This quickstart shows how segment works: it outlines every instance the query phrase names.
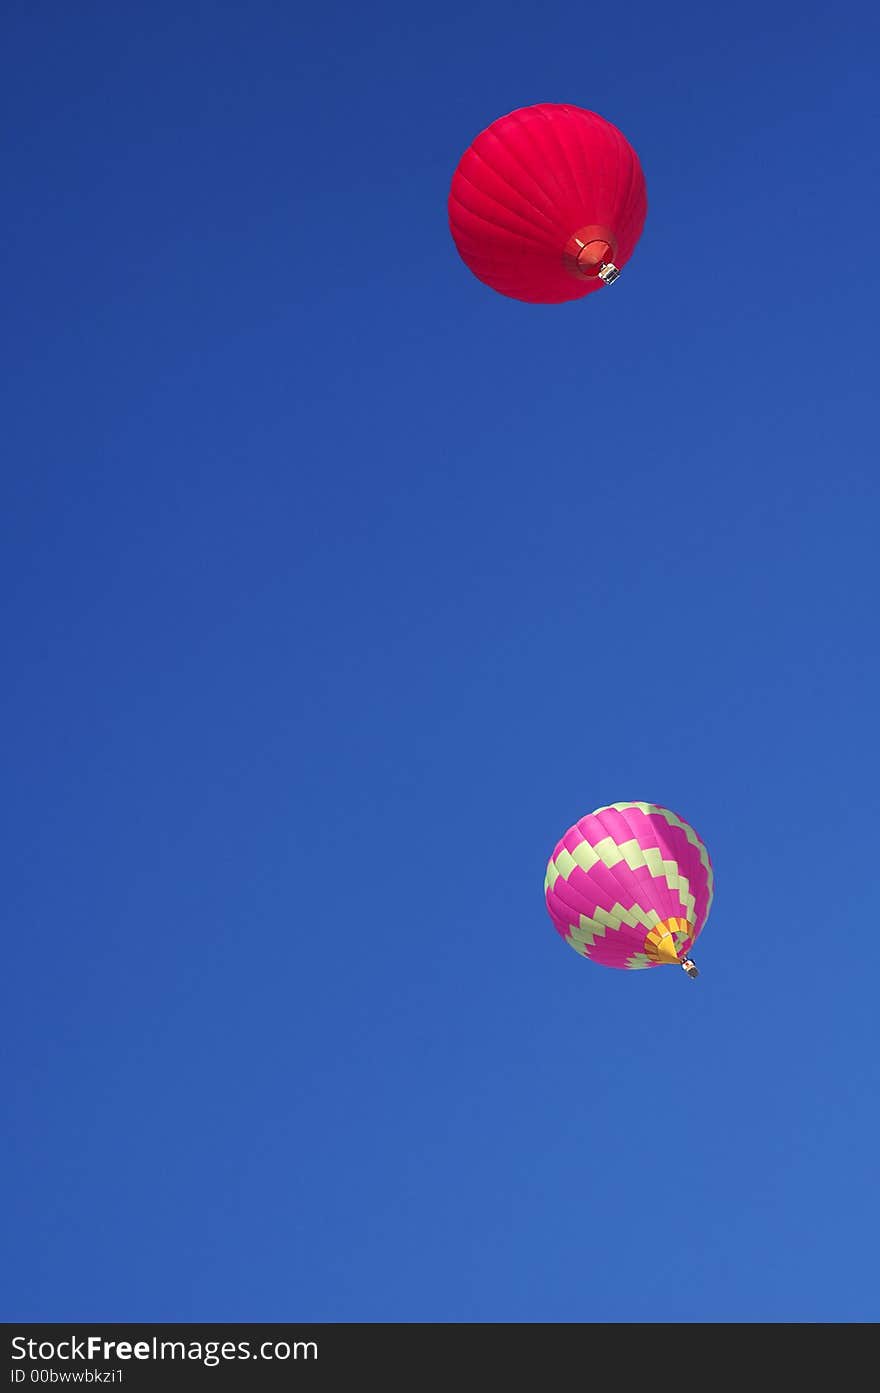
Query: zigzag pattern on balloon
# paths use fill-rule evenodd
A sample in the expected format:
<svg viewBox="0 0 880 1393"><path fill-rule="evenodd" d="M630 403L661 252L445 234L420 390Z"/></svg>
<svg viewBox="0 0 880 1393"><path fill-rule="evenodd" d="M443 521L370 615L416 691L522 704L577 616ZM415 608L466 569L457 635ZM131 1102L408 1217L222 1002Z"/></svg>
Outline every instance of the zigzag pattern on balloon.
<svg viewBox="0 0 880 1393"><path fill-rule="evenodd" d="M557 844L545 875L545 902L559 934L581 955L604 964L634 970L657 965L689 951L706 921L714 892L712 864L706 848L692 827L670 809L647 803L621 803L602 808L578 821ZM654 930L660 925L667 945L658 960Z"/></svg>
<svg viewBox="0 0 880 1393"><path fill-rule="evenodd" d="M583 840L570 852L564 846L548 867L547 880L551 888L560 875L566 880L577 865L587 873L596 864L601 863L612 870L622 859L633 872L646 868L654 879L664 878L670 890L678 894L681 901L686 907L688 919L695 916L695 900L686 877L681 874L677 862L664 859L658 847L642 848L635 839L618 846L610 837L594 846Z"/></svg>

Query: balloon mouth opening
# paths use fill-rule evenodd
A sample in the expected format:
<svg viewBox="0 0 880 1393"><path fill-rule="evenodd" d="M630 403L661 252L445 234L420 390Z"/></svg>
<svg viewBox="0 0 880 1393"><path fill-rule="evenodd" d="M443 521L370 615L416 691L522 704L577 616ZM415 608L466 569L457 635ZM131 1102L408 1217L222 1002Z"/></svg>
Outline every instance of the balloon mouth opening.
<svg viewBox="0 0 880 1393"><path fill-rule="evenodd" d="M564 252L564 259L567 269L578 278L591 280L600 279L603 268L614 263L617 251L616 239L610 230L601 226L590 226L581 229L568 240Z"/></svg>
<svg viewBox="0 0 880 1393"><path fill-rule="evenodd" d="M577 266L585 275L597 274L599 268L605 263L612 259L610 244L606 241L597 239L586 244L577 256Z"/></svg>
<svg viewBox="0 0 880 1393"><path fill-rule="evenodd" d="M647 935L644 946L644 951L649 960L656 964L682 965L682 960L688 956L682 949L685 941L692 941L693 927L686 918L674 917L658 923Z"/></svg>

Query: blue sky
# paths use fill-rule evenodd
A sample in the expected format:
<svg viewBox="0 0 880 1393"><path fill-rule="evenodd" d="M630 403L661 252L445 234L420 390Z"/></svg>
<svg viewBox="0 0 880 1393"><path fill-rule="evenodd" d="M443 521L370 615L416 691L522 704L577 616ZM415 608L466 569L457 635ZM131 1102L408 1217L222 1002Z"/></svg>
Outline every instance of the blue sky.
<svg viewBox="0 0 880 1393"><path fill-rule="evenodd" d="M564 4L352 5L34 4L7 6L1 48L6 197L2 526L6 1070L8 1235L3 1304L7 1320L868 1321L878 1319L876 790L877 758L877 8L867 5L642 5L584 23ZM459 262L445 223L448 181L468 141L498 115L538 100L578 103L615 121L639 150L650 192L645 234L618 285L577 304L534 308L492 294ZM700 982L676 972L617 973L583 962L557 938L542 902L544 863L566 826L593 807L630 798L668 804L698 827L716 863L716 902L699 946Z"/></svg>

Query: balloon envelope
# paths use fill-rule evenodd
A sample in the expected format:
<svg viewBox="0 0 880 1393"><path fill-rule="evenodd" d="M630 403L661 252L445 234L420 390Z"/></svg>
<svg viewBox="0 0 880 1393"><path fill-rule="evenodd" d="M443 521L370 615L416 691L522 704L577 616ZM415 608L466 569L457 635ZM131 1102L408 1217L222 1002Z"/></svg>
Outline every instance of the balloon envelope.
<svg viewBox="0 0 880 1393"><path fill-rule="evenodd" d="M557 844L550 859L545 880L545 904L558 932L580 955L605 966L633 970L683 961L705 925L713 898L714 878L709 852L693 828L677 814L659 805L634 802L611 805L578 820Z"/></svg>
<svg viewBox="0 0 880 1393"><path fill-rule="evenodd" d="M572 105L542 104L522 108L495 121L477 137L461 159L453 177L448 202L450 230L462 259L479 279L504 295L532 303L556 303L579 298L602 287L630 258L641 233L648 208L645 180L636 152L615 125L595 113Z"/></svg>

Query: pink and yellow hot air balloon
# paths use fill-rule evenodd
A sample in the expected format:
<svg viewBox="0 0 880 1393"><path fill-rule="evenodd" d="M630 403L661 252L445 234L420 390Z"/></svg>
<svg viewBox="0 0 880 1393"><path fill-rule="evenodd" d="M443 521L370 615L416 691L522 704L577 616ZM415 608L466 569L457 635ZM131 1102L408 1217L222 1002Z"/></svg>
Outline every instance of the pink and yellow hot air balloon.
<svg viewBox="0 0 880 1393"><path fill-rule="evenodd" d="M577 821L557 844L550 859L545 880L545 903L558 933L583 957L609 967L634 970L668 964L681 965L691 978L698 974L689 953L706 922L713 898L713 870L708 851L695 830L677 814L662 806L632 801L603 807Z"/></svg>

